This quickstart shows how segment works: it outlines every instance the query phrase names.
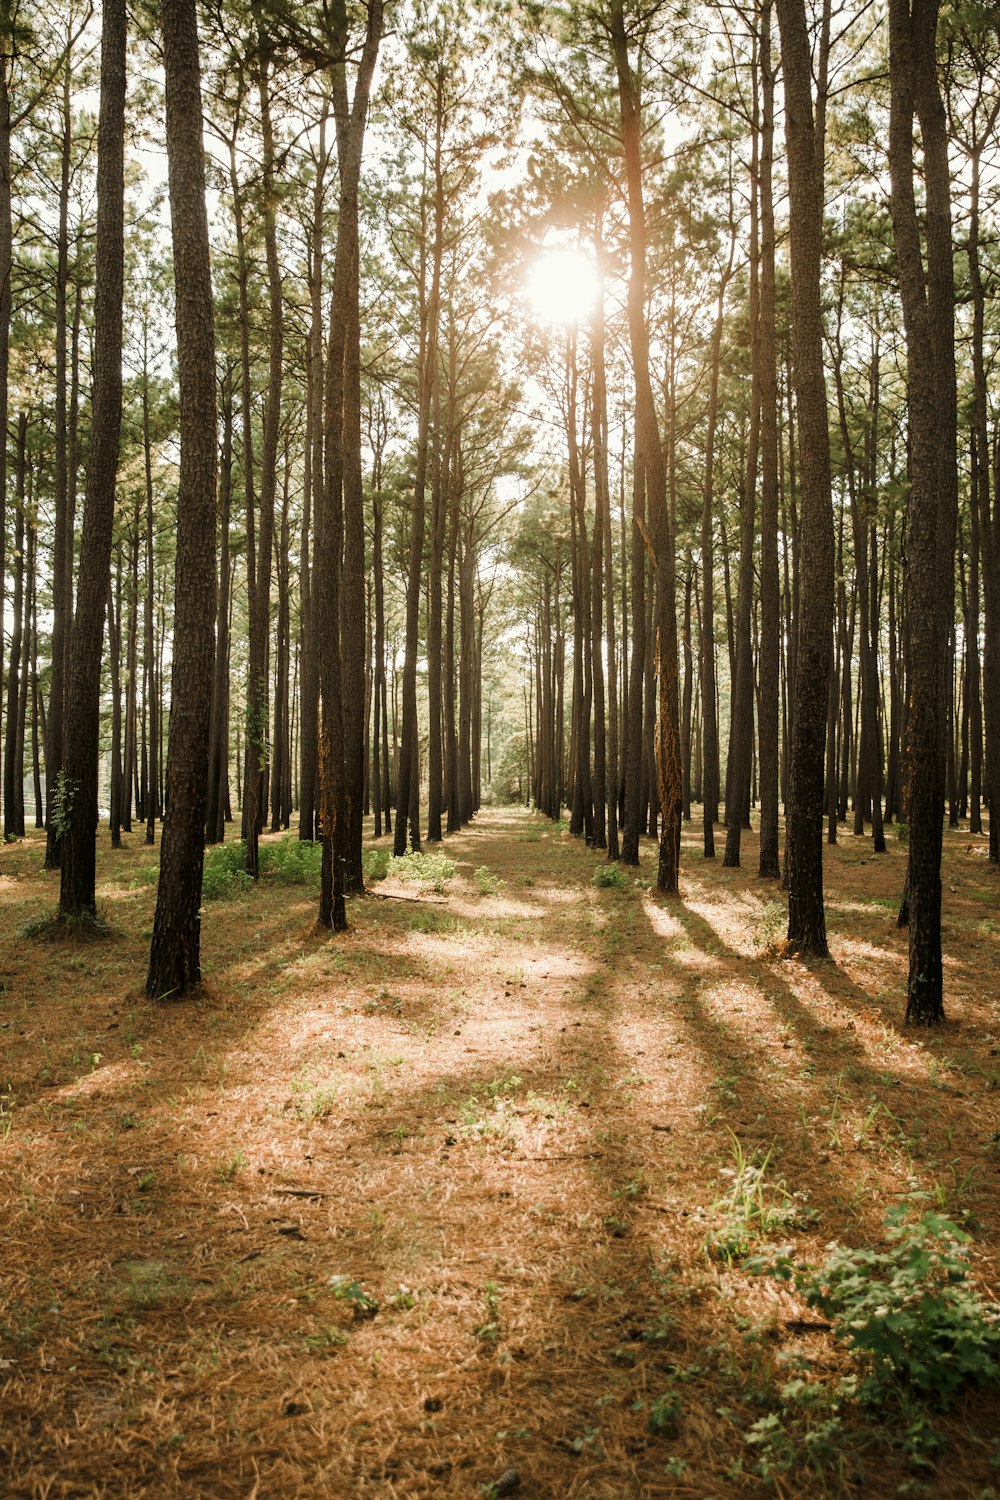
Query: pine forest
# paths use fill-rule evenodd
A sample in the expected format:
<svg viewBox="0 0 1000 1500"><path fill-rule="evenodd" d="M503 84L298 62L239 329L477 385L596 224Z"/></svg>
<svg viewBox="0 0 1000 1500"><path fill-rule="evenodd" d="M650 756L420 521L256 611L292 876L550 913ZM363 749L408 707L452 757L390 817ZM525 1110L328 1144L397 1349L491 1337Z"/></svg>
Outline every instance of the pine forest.
<svg viewBox="0 0 1000 1500"><path fill-rule="evenodd" d="M0 1215L0 1492L12 1497L626 1500L1000 1498L1000 628L1000 8L986 0L0 0Z"/></svg>

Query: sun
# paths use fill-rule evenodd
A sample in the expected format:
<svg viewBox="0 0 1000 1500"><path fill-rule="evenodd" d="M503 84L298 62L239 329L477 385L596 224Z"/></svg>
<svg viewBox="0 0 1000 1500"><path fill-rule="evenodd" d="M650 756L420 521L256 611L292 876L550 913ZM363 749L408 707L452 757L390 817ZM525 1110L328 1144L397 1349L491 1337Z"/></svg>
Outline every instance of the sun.
<svg viewBox="0 0 1000 1500"><path fill-rule="evenodd" d="M596 304L599 288L594 264L582 250L572 248L544 249L529 269L525 289L526 299L536 318L555 324L569 326L585 322Z"/></svg>

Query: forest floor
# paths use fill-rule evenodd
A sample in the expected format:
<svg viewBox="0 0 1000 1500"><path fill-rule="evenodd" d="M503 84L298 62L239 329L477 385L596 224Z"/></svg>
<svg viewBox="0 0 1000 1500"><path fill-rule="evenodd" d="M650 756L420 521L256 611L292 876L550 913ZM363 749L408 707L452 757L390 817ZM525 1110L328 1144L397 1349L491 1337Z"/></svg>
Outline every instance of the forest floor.
<svg viewBox="0 0 1000 1500"><path fill-rule="evenodd" d="M657 896L652 845L622 889L593 884L602 857L537 815L488 810L442 850L456 872L423 885L391 878L349 904L350 932L336 938L314 932L315 889L271 879L204 908L205 992L189 1003L152 1005L142 997L157 855L134 837L122 853L99 847L99 902L114 932L104 941L27 938L23 925L55 908L57 877L43 874L40 836L0 850L0 1223L0 1493L20 1497L488 1497L508 1469L519 1471L518 1497L927 1495L1000 1496L1000 1405L995 1392L961 1391L943 1415L894 1390L872 1409L850 1398L856 1360L788 1286L742 1266L762 1242L792 1242L796 1256L819 1265L833 1242L888 1251L884 1214L903 1199L966 1225L979 1292L990 1298L1000 1256L999 874L987 865L985 840L948 831L945 859L947 1025L930 1033L904 1029L906 946L894 923L906 852L892 834L886 856L845 832L826 860L832 961L809 964L781 957L781 893L756 879L756 836L745 836L742 872L701 860L699 824L685 828L682 899Z"/></svg>

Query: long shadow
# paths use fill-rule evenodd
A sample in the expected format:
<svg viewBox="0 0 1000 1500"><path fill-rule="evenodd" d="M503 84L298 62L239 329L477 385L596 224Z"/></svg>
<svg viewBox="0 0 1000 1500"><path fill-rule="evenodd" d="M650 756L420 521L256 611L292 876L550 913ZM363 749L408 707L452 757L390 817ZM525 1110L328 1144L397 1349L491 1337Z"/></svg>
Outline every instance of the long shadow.
<svg viewBox="0 0 1000 1500"><path fill-rule="evenodd" d="M747 1482L726 1478L727 1466L745 1451L741 1431L717 1410L720 1386L744 1424L762 1411L745 1393L756 1358L728 1328L733 1305L715 1295L730 1286L700 1255L706 1221L684 1214L682 1193L667 1203L674 1141L705 1130L667 1102L672 1131L652 1130L642 1081L631 1084L637 1041L662 1028L665 1015L690 1038L700 1064L693 1079L677 1079L677 1101L704 1098L711 1077L739 1071L789 1161L802 1154L800 1122L761 1067L761 1053L723 1021L667 954L657 1001L623 992L614 915L621 913L637 936L636 951L663 947L636 892L597 894L609 916L604 934L552 925L561 905L542 885L531 891L547 922L531 923L522 945L548 943L578 960L569 996L540 997L531 983L502 996L502 973L519 961L515 938L495 961L495 1011L482 1002L460 1024L478 1049L472 1061L436 1062L430 1037L411 1072L392 1075L392 1087L311 1116L310 1092L289 1093L287 1111L259 1093L254 1064L286 1019L322 1015L330 1033L300 1053L321 1056L341 1034L383 1045L384 1010L339 1015L335 1006L358 976L333 965L327 995L266 995L223 1014L210 1003L183 1023L161 1011L148 1015L152 1036L207 1059L188 1121L161 1106L170 1071L154 1060L147 1087L122 1086L119 1099L160 1117L117 1140L87 1139L87 1210L108 1227L104 1261L81 1279L73 1235L60 1239L62 1323L82 1330L76 1345L51 1323L39 1325L56 1368L14 1415L10 1454L39 1479L99 1487L102 1494L149 1493L284 1494L322 1475L329 1494L466 1496L513 1464L524 1474L526 1496L649 1497L678 1491L662 1470L668 1456L690 1463L690 1494L745 1495ZM696 912L670 905L688 938L718 965L709 982L757 981L805 1041L834 1035L768 966L735 953ZM141 1398L141 1375L130 1365L148 1335L172 1373L167 1399L146 1411L150 1442L137 1442L129 1413ZM119 1392L121 1416L105 1408L103 1437L78 1438L58 1393L86 1385ZM440 972L419 959L429 995L403 990L392 1025L448 1012ZM376 1319L355 1319L329 1286L333 1274L363 1282L384 1304ZM128 1277L131 1328L119 1319L110 1351L92 1337L96 1315ZM646 1432L647 1408L657 1395L680 1388L685 1405L672 1438ZM135 1292L134 1263L164 1266L158 1303ZM226 1178L216 1152L228 1129L251 1155ZM562 853L538 864L555 881L580 861ZM58 1442L28 1429L43 1411ZM190 1243L192 1199L207 1230ZM546 1030L519 1041L518 1029L545 1017ZM379 935L359 918L358 949ZM232 1118L220 1128L204 1117L209 1105ZM134 1167L156 1179L144 1190L127 1173ZM416 1305L389 1302L404 1282ZM300 952L322 953L322 941L302 940ZM819 1164L839 1185L841 1162ZM401 916L388 940L399 941L407 926Z"/></svg>

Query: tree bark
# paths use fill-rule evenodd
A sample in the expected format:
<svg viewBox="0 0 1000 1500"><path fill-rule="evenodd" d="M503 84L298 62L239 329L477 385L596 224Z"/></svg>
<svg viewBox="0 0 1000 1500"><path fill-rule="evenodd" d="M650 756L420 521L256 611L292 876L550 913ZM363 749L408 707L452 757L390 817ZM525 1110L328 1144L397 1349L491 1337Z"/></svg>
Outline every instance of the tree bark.
<svg viewBox="0 0 1000 1500"><path fill-rule="evenodd" d="M216 595L216 391L212 285L205 192L205 167L196 0L165 0L162 10L167 127L168 172L174 264L181 434L172 680L166 814L161 843L160 875L146 988L149 998L176 998L200 983L200 920Z"/></svg>
<svg viewBox="0 0 1000 1500"><path fill-rule="evenodd" d="M101 76L98 142L98 198L95 255L96 275L92 411L77 602L70 648L61 807L59 913L64 920L96 916L96 838L98 818L98 762L102 649L112 547L122 406L122 317L124 270L124 151L127 25L125 0L105 0L102 10Z"/></svg>
<svg viewBox="0 0 1000 1500"><path fill-rule="evenodd" d="M889 154L892 214L907 346L911 486L907 514L906 585L910 641L909 734L909 831L908 888L910 956L906 1020L916 1024L933 1024L944 1018L941 940L941 860L946 758L946 674L950 669L947 646L954 605L954 588L942 584L954 576L954 543L957 506L956 399L954 351L954 288L947 133L936 68L937 0L890 0L890 109ZM914 188L913 119L919 120L924 156L926 266Z"/></svg>
<svg viewBox="0 0 1000 1500"><path fill-rule="evenodd" d="M793 349L799 436L800 517L800 594L791 740L789 802L786 812L789 903L788 943L792 951L818 956L827 956L823 884L824 757L834 609L834 544L820 284L823 203L826 60L829 32L829 0L825 0L816 109L812 97L813 70L804 0L777 0L785 90L786 134L789 179Z"/></svg>

